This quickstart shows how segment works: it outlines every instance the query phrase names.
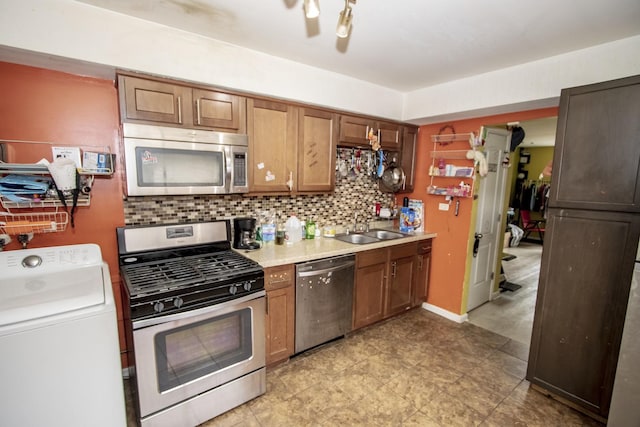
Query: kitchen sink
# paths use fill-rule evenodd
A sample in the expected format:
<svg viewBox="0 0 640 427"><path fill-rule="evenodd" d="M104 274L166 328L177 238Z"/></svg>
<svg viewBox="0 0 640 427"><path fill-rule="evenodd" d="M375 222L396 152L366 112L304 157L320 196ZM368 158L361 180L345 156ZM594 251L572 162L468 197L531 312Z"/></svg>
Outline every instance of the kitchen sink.
<svg viewBox="0 0 640 427"><path fill-rule="evenodd" d="M379 229L375 229L368 232L362 233L366 236L370 236L380 240L389 240L401 238L406 237L406 235L402 233Z"/></svg>
<svg viewBox="0 0 640 427"><path fill-rule="evenodd" d="M339 234L335 236L335 239L338 240L354 244L366 244L378 242L380 241L380 239L362 234L352 233L354 234Z"/></svg>
<svg viewBox="0 0 640 427"><path fill-rule="evenodd" d="M346 234L338 234L335 238L342 241L354 244L366 244L378 242L385 240L391 240L406 237L408 236L402 233L386 230L378 229L374 229L367 232Z"/></svg>

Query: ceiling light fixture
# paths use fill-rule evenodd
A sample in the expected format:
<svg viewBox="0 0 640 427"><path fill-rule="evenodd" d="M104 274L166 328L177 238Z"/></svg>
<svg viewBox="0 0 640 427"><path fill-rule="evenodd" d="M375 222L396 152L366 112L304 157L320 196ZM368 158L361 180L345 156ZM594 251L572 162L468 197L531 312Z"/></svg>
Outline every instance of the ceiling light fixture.
<svg viewBox="0 0 640 427"><path fill-rule="evenodd" d="M355 5L356 0L345 0L345 7L340 13L336 30L336 35L340 38L348 38L351 28L352 20L352 11L350 3L354 3Z"/></svg>
<svg viewBox="0 0 640 427"><path fill-rule="evenodd" d="M320 12L318 0L304 0L304 4L305 14L306 18L311 19L319 18Z"/></svg>

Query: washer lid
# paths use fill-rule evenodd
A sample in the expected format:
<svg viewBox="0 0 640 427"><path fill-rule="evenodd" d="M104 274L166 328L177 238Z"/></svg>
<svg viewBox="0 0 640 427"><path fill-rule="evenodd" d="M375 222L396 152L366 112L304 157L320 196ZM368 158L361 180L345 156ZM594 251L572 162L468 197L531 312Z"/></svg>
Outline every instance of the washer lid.
<svg viewBox="0 0 640 427"><path fill-rule="evenodd" d="M0 270L4 270L0 282L0 327L26 321L48 317L105 303L105 285L102 272L102 262L99 247L92 245L75 245L71 246L25 250L0 253ZM98 257L95 253L97 247Z"/></svg>

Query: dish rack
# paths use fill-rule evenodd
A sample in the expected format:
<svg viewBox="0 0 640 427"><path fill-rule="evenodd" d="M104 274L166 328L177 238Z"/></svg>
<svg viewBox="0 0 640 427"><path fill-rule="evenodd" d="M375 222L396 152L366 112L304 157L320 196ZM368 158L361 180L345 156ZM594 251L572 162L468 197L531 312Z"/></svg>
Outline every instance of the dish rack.
<svg viewBox="0 0 640 427"><path fill-rule="evenodd" d="M24 213L16 214L4 212L0 212L0 234L19 235L34 233L48 233L64 231L67 226L69 217L67 212L62 211L58 212L52 212Z"/></svg>

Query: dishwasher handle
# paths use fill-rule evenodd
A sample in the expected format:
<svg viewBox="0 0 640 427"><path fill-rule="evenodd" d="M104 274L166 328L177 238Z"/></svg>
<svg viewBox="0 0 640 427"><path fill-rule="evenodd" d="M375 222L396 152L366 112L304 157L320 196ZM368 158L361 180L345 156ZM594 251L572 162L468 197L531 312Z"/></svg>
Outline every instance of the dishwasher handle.
<svg viewBox="0 0 640 427"><path fill-rule="evenodd" d="M298 277L306 277L322 275L323 274L349 268L355 265L355 261L348 261L335 266L323 269L317 270L303 271L299 271L297 274Z"/></svg>

